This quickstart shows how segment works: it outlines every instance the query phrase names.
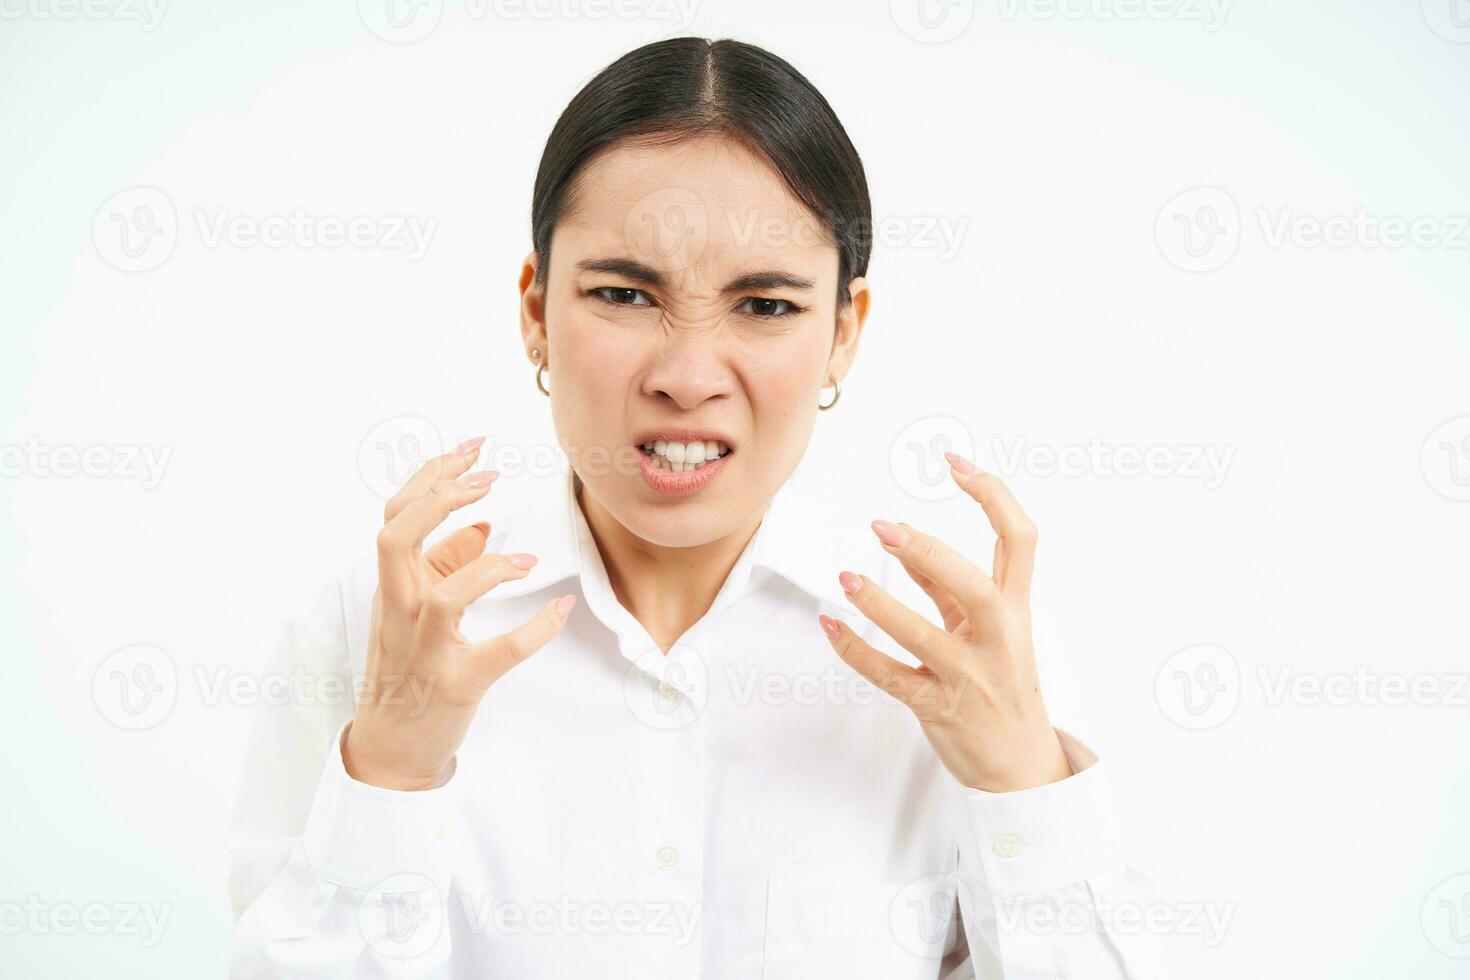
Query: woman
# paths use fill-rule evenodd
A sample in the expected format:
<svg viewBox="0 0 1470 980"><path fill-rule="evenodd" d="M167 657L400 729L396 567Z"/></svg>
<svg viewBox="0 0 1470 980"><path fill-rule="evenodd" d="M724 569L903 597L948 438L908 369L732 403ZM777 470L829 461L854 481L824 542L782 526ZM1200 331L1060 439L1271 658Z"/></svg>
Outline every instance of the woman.
<svg viewBox="0 0 1470 980"><path fill-rule="evenodd" d="M531 251L520 275L522 336L572 472L503 530L477 523L422 546L459 509L489 494L495 473L474 470L481 439L427 463L387 506L375 567L343 578L282 636L281 669L364 680L355 712L303 705L264 709L240 803L232 887L239 918L235 976L730 977L1154 977L1156 953L1143 937L1097 926L1103 909L1136 902L1137 885L1119 859L1096 757L1050 724L1036 682L1027 606L1036 532L1002 482L951 455L952 478L984 511L999 538L989 575L923 530L879 519L861 548L824 523L823 508L787 482L855 355L869 304L870 205L861 162L825 99L789 64L751 45L683 37L645 46L612 63L574 98L552 131L535 181ZM942 628L890 595L899 569L934 600ZM797 697L839 663L866 680Z"/></svg>

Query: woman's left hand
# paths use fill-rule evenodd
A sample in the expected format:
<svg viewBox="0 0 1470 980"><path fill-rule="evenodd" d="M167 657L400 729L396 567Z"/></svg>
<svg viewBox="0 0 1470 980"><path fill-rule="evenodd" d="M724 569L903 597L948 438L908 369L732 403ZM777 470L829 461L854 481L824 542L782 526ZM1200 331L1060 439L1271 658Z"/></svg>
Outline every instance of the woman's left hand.
<svg viewBox="0 0 1470 980"><path fill-rule="evenodd" d="M954 454L946 454L958 485L980 504L998 536L991 576L938 539L904 526L875 520L872 527L887 551L899 559L907 573L932 598L944 621L942 629L863 576L844 571L839 577L854 606L922 663L915 669L878 651L841 622L822 615L822 626L840 657L866 679L910 708L945 766L964 786L992 792L1016 791L1058 781L1072 773L1046 712L1038 684L1031 634L1029 594L1037 537L1037 530L1003 482Z"/></svg>

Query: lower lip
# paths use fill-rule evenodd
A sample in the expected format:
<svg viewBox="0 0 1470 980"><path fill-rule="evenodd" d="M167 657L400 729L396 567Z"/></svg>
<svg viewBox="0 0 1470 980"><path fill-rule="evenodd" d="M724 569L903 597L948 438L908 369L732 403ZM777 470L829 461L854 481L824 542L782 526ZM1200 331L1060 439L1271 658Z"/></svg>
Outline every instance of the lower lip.
<svg viewBox="0 0 1470 980"><path fill-rule="evenodd" d="M667 496L685 496L695 493L711 482L724 467L733 454L729 452L714 461L706 463L697 469L678 472L662 468L655 462L653 457L640 450L638 452L642 474L646 482L654 491Z"/></svg>

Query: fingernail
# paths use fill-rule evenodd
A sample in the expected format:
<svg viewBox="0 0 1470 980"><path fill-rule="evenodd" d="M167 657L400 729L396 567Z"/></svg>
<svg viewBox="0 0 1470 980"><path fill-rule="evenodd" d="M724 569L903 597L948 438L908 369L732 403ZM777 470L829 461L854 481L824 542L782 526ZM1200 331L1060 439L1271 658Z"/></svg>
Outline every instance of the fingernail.
<svg viewBox="0 0 1470 980"><path fill-rule="evenodd" d="M488 470L471 473L461 478L461 485L467 488L481 488L490 485L499 475L498 471Z"/></svg>
<svg viewBox="0 0 1470 980"><path fill-rule="evenodd" d="M531 554L525 553L516 553L508 556L510 562L514 567L524 570L532 568L538 561L537 557Z"/></svg>
<svg viewBox="0 0 1470 980"><path fill-rule="evenodd" d="M829 638L835 640L838 636L840 632L836 621L822 613L819 617L820 624L823 630Z"/></svg>
<svg viewBox="0 0 1470 980"><path fill-rule="evenodd" d="M556 609L559 615L564 617L570 613L576 601L574 594L569 594L560 598L556 604Z"/></svg>
<svg viewBox="0 0 1470 980"><path fill-rule="evenodd" d="M491 529L489 522L477 522L471 526L478 529L488 537Z"/></svg>
<svg viewBox="0 0 1470 980"><path fill-rule="evenodd" d="M861 588L863 583L861 577L854 573L848 571L844 571L839 574L839 580L845 592L850 595L853 594Z"/></svg>
<svg viewBox="0 0 1470 980"><path fill-rule="evenodd" d="M485 437L481 436L466 440L456 447L453 453L459 455L466 455L481 446L485 442Z"/></svg>
<svg viewBox="0 0 1470 980"><path fill-rule="evenodd" d="M973 463L964 457L952 452L946 452L945 457L957 473L967 475L974 472L975 468Z"/></svg>
<svg viewBox="0 0 1470 980"><path fill-rule="evenodd" d="M874 520L871 526L875 533L883 543L892 547L900 547L907 543L909 536L907 531L887 521L881 520Z"/></svg>

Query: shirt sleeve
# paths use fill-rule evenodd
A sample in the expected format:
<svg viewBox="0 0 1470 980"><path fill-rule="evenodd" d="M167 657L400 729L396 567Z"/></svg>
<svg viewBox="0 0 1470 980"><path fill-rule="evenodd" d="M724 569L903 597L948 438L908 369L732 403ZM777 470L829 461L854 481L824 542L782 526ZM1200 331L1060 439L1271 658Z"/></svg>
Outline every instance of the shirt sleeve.
<svg viewBox="0 0 1470 980"><path fill-rule="evenodd" d="M353 689L341 586L336 582L284 625L265 668L292 680L288 697L257 707L231 828L230 895L236 921L229 976L237 978L440 976L447 974L450 942L446 916L458 785L451 775L440 787L416 792L386 790L352 780L342 763L341 744L353 715Z"/></svg>
<svg viewBox="0 0 1470 980"><path fill-rule="evenodd" d="M1107 770L1094 753L1068 733L1057 730L1074 775L1055 783L1016 792L994 793L962 788L957 880L958 902L973 975L984 980L1050 980L1060 976L1107 980L1157 980L1165 976L1162 936L1151 926L1160 910L1152 883L1125 863L1107 782Z"/></svg>

